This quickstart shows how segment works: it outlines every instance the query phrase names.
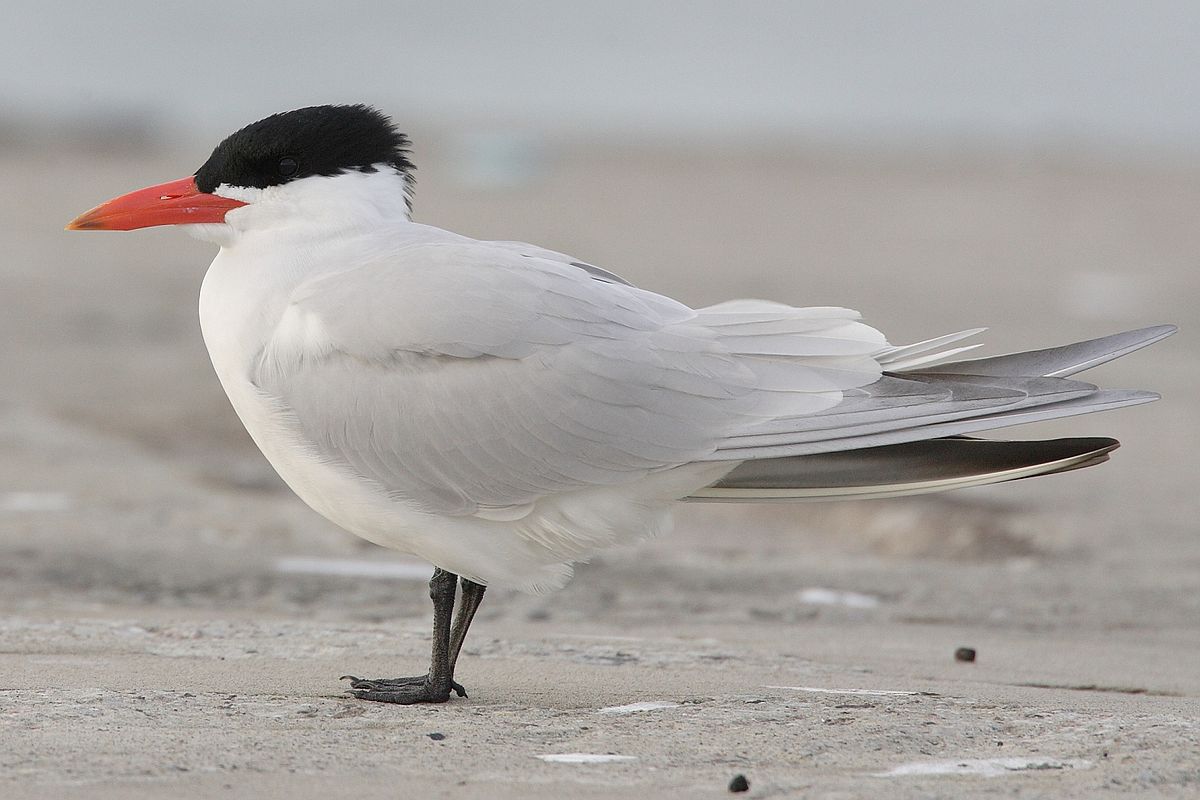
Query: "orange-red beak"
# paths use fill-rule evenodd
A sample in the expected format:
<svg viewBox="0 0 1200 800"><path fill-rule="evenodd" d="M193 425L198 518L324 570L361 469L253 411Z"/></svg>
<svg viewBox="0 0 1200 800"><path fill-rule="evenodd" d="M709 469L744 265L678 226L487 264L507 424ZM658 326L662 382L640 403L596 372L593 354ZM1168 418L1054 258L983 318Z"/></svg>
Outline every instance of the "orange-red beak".
<svg viewBox="0 0 1200 800"><path fill-rule="evenodd" d="M77 217L65 227L69 230L120 230L125 231L154 226L222 222L227 211L247 204L242 202L199 191L192 176L127 193L106 202Z"/></svg>

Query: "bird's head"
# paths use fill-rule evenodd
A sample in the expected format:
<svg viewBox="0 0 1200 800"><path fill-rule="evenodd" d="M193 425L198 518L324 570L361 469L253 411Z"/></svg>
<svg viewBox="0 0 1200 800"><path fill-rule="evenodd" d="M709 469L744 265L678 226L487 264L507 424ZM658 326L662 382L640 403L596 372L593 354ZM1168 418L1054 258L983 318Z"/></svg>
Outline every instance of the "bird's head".
<svg viewBox="0 0 1200 800"><path fill-rule="evenodd" d="M360 224L409 216L413 166L409 158L409 141L383 113L364 105L324 105L276 114L244 127L221 142L194 175L121 195L77 217L66 227L70 230L129 230L162 225L184 225L197 237L227 244L243 231L289 224L319 226Z"/></svg>

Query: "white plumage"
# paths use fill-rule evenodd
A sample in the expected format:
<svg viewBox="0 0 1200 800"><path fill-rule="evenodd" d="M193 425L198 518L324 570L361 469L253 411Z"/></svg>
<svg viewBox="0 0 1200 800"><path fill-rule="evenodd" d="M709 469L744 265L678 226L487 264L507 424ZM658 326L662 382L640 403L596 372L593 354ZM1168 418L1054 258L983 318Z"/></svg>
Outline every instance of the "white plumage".
<svg viewBox="0 0 1200 800"><path fill-rule="evenodd" d="M201 320L213 362L234 406L264 453L300 497L339 525L376 542L417 555L481 583L501 583L536 591L558 586L571 574L568 565L606 546L659 532L669 525L669 502L709 487L745 459L787 457L931 438L1151 399L1149 394L1104 395L1090 385L1059 379L995 377L982 382L928 374L882 378L882 370L911 370L967 348L946 349L973 330L897 348L847 308L796 308L768 301L740 300L696 310L558 253L515 242L481 242L409 221L397 206L379 212L389 196L398 198L395 173L383 170L307 181L267 190L229 190L252 203L228 213L226 226L198 226L197 234L224 244L202 287ZM337 212L322 213L322 196Z"/></svg>
<svg viewBox="0 0 1200 800"><path fill-rule="evenodd" d="M1171 335L1168 325L1030 353L946 363L974 346L957 344L977 329L895 347L848 308L797 308L762 300L734 300L698 310L632 285L607 270L531 244L478 241L410 221L409 141L382 114L366 106L317 106L269 116L227 137L194 175L113 198L72 221L70 228L124 230L174 223L222 246L201 287L200 320L216 373L247 430L284 480L315 510L358 536L425 558L437 567L430 582L434 620L429 673L419 677L350 680L350 692L361 699L393 703L443 702L466 689L454 681L455 663L488 583L540 592L564 585L575 563L610 545L666 530L677 499L736 501L883 497L943 490L1075 469L1102 462L1119 443L1106 438L996 443L962 437L970 432L1147 402L1157 395L1135 391L1106 391L1068 376Z"/></svg>

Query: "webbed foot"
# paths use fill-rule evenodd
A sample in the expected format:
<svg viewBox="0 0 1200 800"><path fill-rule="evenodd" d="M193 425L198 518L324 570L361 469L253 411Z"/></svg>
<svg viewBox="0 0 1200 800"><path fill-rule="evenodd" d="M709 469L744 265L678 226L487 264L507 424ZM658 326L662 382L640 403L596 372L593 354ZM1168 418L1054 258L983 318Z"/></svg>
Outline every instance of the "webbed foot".
<svg viewBox="0 0 1200 800"><path fill-rule="evenodd" d="M348 675L341 678L350 680L350 688L348 693L359 699L371 701L401 704L432 703L442 703L448 700L452 691L460 697L467 697L465 688L451 679L446 686L435 685L427 675L387 679L363 679Z"/></svg>

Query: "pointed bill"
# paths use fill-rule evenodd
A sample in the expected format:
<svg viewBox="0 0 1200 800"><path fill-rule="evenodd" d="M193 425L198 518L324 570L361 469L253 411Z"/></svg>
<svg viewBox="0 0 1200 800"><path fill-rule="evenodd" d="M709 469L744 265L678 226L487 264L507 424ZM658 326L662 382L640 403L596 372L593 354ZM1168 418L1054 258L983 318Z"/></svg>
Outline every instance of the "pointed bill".
<svg viewBox="0 0 1200 800"><path fill-rule="evenodd" d="M224 222L225 213L246 203L202 192L197 187L193 176L133 191L110 200L77 217L66 226L66 230L132 230L154 226Z"/></svg>

